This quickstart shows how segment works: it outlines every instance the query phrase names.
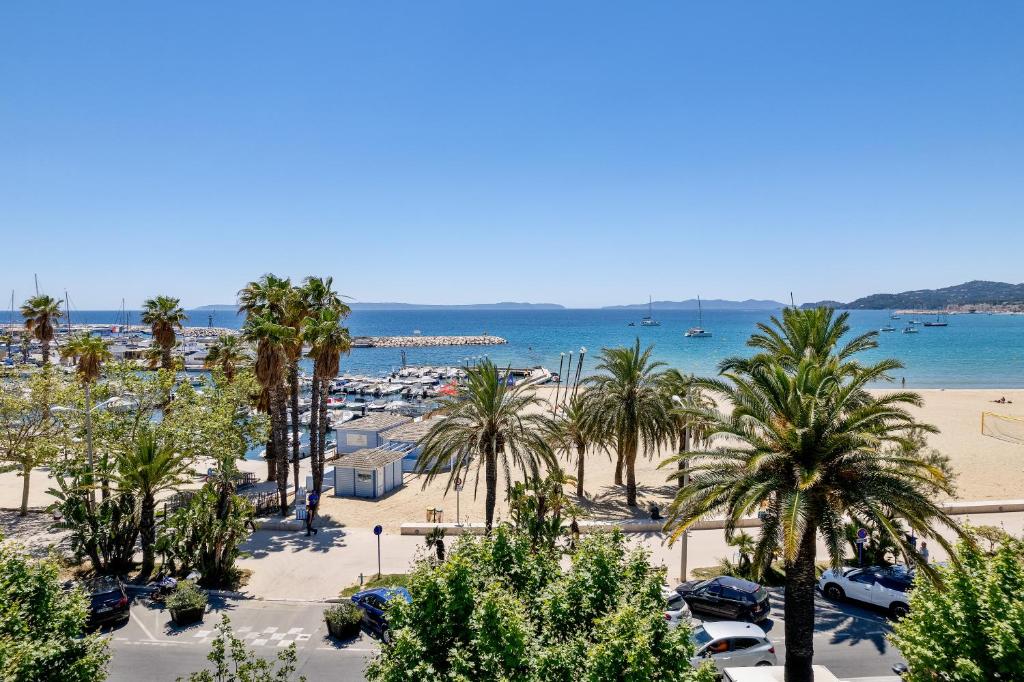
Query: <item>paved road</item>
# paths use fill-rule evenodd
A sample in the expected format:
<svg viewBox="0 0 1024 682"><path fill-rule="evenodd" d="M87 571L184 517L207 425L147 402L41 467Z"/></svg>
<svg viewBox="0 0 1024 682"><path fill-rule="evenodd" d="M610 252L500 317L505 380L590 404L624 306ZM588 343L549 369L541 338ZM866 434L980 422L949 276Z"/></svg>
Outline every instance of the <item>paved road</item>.
<svg viewBox="0 0 1024 682"><path fill-rule="evenodd" d="M229 616L237 636L243 638L257 654L272 659L280 648L294 642L297 648L299 672L312 682L327 679L347 681L363 680L362 670L377 649L376 641L364 634L351 643L340 645L328 638L322 617L323 603L214 599L203 623L182 629L172 627L166 610L152 607L144 600L136 600L128 624L110 631L113 653L109 679L115 682L143 679L158 681L170 681L206 666L214 626L223 614ZM884 614L850 604L834 604L818 596L815 642L815 662L826 666L842 678L891 675L891 666L902 659L885 639L889 624ZM764 625L775 646L781 663L785 656L783 614L778 593L772 592L772 617Z"/></svg>

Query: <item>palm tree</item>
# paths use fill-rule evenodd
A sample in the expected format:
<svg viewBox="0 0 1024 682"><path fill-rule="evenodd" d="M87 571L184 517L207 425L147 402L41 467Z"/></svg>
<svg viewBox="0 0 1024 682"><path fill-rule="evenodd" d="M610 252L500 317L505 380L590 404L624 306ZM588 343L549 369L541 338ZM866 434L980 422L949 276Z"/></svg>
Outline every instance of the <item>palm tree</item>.
<svg viewBox="0 0 1024 682"><path fill-rule="evenodd" d="M291 295L291 285L290 280L267 273L257 280L249 282L243 289L238 292L239 313L249 316L258 315L266 321L278 323L284 318L284 309L287 297ZM271 399L271 386L261 381L262 393L257 407L269 415L271 424L267 445L267 453L268 481L277 479L278 460L282 458L286 461L287 453L283 451L277 452L275 434L286 427L278 422L280 418ZM269 348L263 348L264 356L268 352ZM256 350L258 360L260 350L258 346ZM271 376L265 376L265 380L270 380Z"/></svg>
<svg viewBox="0 0 1024 682"><path fill-rule="evenodd" d="M60 306L60 301L44 294L38 294L25 301L20 310L21 314L25 319L24 326L26 331L32 333L41 344L42 354L42 359L44 366L49 362L49 347L54 337L54 323L63 316Z"/></svg>
<svg viewBox="0 0 1024 682"><path fill-rule="evenodd" d="M85 398L84 413L86 429L86 449L89 472L88 480L89 486L89 506L95 506L95 492L92 479L95 475L95 465L93 447L93 433L91 388L101 375L103 363L112 359L112 354L102 338L83 333L69 339L60 351L63 358L73 358L76 363L76 374L84 389Z"/></svg>
<svg viewBox="0 0 1024 682"><path fill-rule="evenodd" d="M753 363L729 362L721 380L701 379L701 385L732 407L728 412L694 407L691 414L709 425L709 438L719 446L703 453L668 511L666 527L672 541L698 520L719 511L726 513L726 535L731 538L740 519L760 513L763 523L753 558L753 570L763 573L776 553L781 555L785 571L786 681L812 680L816 540L822 538L834 567L843 560L844 518L851 515L878 523L907 557L921 558L888 520L892 514L903 518L911 528L949 548L949 543L935 532L937 524L962 532L936 501L937 493L952 490L944 472L907 450L907 441L921 430L935 430L916 422L906 407L922 404L918 394L900 391L875 397L864 388L870 383L888 379L888 372L901 366L892 359L865 366L835 348L846 330L845 317L818 311L787 311L787 323L774 319L774 336L785 338L787 324L808 331L802 338L794 336L778 346L779 362L766 353ZM921 562L920 571L934 577L934 569ZM875 347L874 339L868 339L858 350ZM797 344L810 343L803 352Z"/></svg>
<svg viewBox="0 0 1024 682"><path fill-rule="evenodd" d="M284 517L288 512L287 481L288 476L287 457L287 415L285 378L288 359L288 350L295 339L295 330L287 325L280 324L270 317L253 313L249 315L243 328L243 336L256 346L255 374L264 392L266 399L263 406L271 416L271 427L270 446L266 455L268 459L277 458L274 470L280 497L281 513Z"/></svg>
<svg viewBox="0 0 1024 682"><path fill-rule="evenodd" d="M204 367L208 369L217 369L221 371L228 383L232 382L237 372L249 365L251 360L247 347L239 336L232 334L224 334L219 336L216 342L210 346L208 353L204 361Z"/></svg>
<svg viewBox="0 0 1024 682"><path fill-rule="evenodd" d="M587 389L574 395L569 402L552 421L550 437L555 449L565 452L570 459L575 455L576 463L576 495L580 498L584 497L585 456L589 449L603 444L597 422L597 411L592 408L593 396Z"/></svg>
<svg viewBox="0 0 1024 682"><path fill-rule="evenodd" d="M486 493L485 506L485 530L489 534L493 526L499 468L503 474L507 489L511 489L512 470L516 469L529 477L538 478L541 463L552 469L558 468L553 453L545 438L550 429L549 419L543 415L543 403L537 396L519 387L509 385L489 358L468 369L466 381L455 396L442 399L439 412L447 418L436 421L422 441L422 451L417 464L418 471L426 473L424 487L450 465L446 493L464 472L468 472L474 457L478 456L474 491L478 490L481 466L484 471Z"/></svg>
<svg viewBox="0 0 1024 682"><path fill-rule="evenodd" d="M311 463L313 479L313 488L319 493L322 486L324 467L324 454L328 424L326 399L329 381L338 374L340 363L340 356L351 349L351 340L347 329L341 325L345 313L334 307L328 307L307 318L304 323L302 336L310 345L309 357L314 361L310 427ZM346 312L348 306L342 306Z"/></svg>
<svg viewBox="0 0 1024 682"><path fill-rule="evenodd" d="M11 350L13 342L13 335L9 332L4 332L0 337L0 341L5 345L6 351L6 358L12 357L12 353Z"/></svg>
<svg viewBox="0 0 1024 682"><path fill-rule="evenodd" d="M650 360L652 345L641 351L639 338L632 347L602 349L596 369L599 372L585 381L594 391L594 407L599 431L610 440L614 440L626 471L627 505L635 507L637 503L635 468L636 458L641 450L650 457L669 439L673 427L669 404L662 390L663 373L660 369L665 363Z"/></svg>
<svg viewBox="0 0 1024 682"><path fill-rule="evenodd" d="M180 299L168 296L159 295L144 302L141 318L143 323L150 325L153 337L159 349L159 356L155 356L149 361L152 368L156 367L156 358L159 357L159 363L162 369L175 369L171 353L177 342L175 329L182 329L182 323L187 319L187 315L180 305Z"/></svg>
<svg viewBox="0 0 1024 682"><path fill-rule="evenodd" d="M299 399L300 395L299 366L304 344L302 333L303 322L309 314L309 309L301 287L291 287L284 301L282 323L292 328L295 332L293 340L286 348L287 360L286 378L288 389L288 399L290 414L292 460L295 484L298 488L300 461L300 428Z"/></svg>
<svg viewBox="0 0 1024 682"><path fill-rule="evenodd" d="M121 455L118 460L116 478L119 491L132 491L139 501L139 530L143 556L140 576L148 576L153 570L155 558L156 528L155 512L157 495L163 491L175 489L189 480L190 467L173 448L166 444L159 444L151 431L143 430L138 437L135 448Z"/></svg>

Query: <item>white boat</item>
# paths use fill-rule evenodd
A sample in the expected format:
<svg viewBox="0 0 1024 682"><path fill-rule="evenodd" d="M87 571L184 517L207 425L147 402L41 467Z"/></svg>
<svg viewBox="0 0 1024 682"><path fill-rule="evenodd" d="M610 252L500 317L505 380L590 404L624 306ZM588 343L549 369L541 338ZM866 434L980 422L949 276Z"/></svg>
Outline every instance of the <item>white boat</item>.
<svg viewBox="0 0 1024 682"><path fill-rule="evenodd" d="M907 334L914 334L919 333L919 331L916 327L912 326L908 326L903 329L902 333Z"/></svg>
<svg viewBox="0 0 1024 682"><path fill-rule="evenodd" d="M895 331L895 327L889 324L885 325L880 331L885 332L891 332Z"/></svg>
<svg viewBox="0 0 1024 682"><path fill-rule="evenodd" d="M388 401L381 399L374 401L367 405L367 409L371 411L381 411L385 409L388 403Z"/></svg>
<svg viewBox="0 0 1024 682"><path fill-rule="evenodd" d="M713 335L702 327L702 307L699 295L697 298L698 304L698 310L699 322L698 326L691 328L685 332L684 336L690 338L705 338L710 337Z"/></svg>
<svg viewBox="0 0 1024 682"><path fill-rule="evenodd" d="M660 322L654 319L652 315L652 301L649 295L649 314L641 320L640 325L643 326L653 327L654 326L660 326Z"/></svg>
<svg viewBox="0 0 1024 682"><path fill-rule="evenodd" d="M895 320L896 320L900 319L900 315L894 312L890 311L890 316L889 314L890 319Z"/></svg>

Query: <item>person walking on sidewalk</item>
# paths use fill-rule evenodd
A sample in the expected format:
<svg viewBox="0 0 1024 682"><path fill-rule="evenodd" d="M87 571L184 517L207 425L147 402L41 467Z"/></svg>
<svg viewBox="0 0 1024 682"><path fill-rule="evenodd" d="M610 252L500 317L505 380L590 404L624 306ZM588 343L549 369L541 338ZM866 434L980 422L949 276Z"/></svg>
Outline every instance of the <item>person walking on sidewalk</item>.
<svg viewBox="0 0 1024 682"><path fill-rule="evenodd" d="M314 520L317 510L319 499L319 495L316 490L312 490L307 494L306 501L306 537L310 536L311 533L315 535L318 530L313 526Z"/></svg>

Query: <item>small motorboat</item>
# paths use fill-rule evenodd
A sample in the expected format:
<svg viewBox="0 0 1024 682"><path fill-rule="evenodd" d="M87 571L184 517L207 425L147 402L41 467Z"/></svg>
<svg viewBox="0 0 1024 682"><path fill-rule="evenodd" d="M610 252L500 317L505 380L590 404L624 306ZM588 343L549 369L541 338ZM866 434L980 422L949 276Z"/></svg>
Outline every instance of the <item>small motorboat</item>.
<svg viewBox="0 0 1024 682"><path fill-rule="evenodd" d="M895 327L891 325L887 325L880 329L881 332L891 332L895 331Z"/></svg>
<svg viewBox="0 0 1024 682"><path fill-rule="evenodd" d="M916 327L912 326L908 326L903 329L902 333L907 334L914 334L919 333L919 331Z"/></svg>

